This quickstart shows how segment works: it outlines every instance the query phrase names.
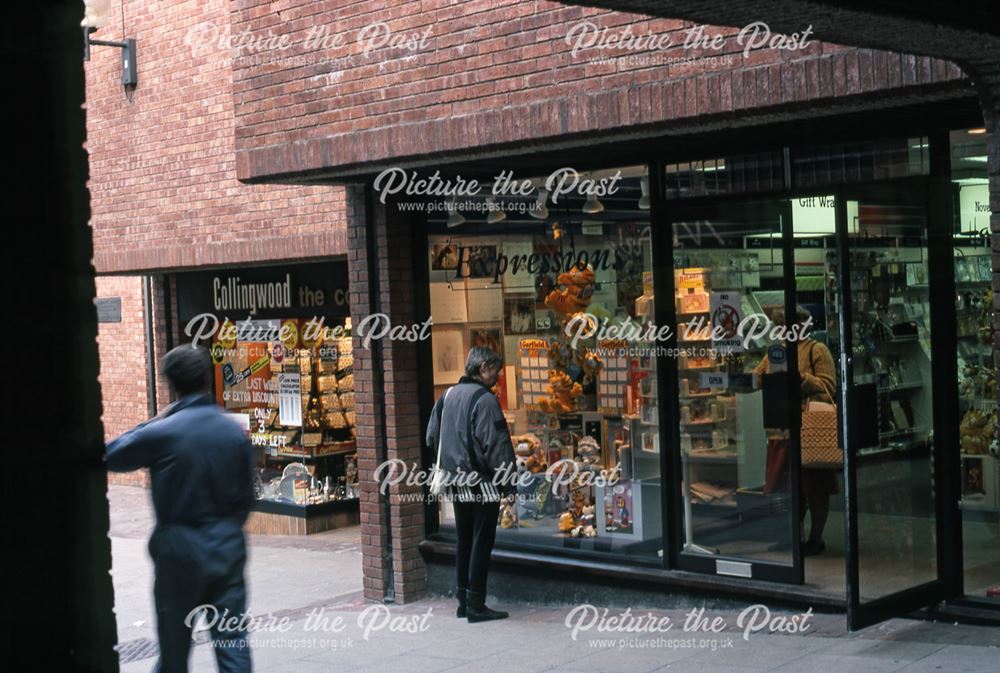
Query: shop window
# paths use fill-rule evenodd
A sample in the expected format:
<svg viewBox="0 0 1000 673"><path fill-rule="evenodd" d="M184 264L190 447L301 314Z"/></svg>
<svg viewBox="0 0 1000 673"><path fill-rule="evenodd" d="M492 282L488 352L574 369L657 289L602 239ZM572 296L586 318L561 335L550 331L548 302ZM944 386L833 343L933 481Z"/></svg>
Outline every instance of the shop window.
<svg viewBox="0 0 1000 673"><path fill-rule="evenodd" d="M793 182L796 187L809 187L825 185L853 183L929 174L929 146L927 137L885 139L870 141L826 144L795 149L792 162L792 172Z"/></svg>
<svg viewBox="0 0 1000 673"><path fill-rule="evenodd" d="M966 594L981 598L1000 599L1000 576L996 562L1000 552L1000 460L997 449L997 399L994 348L995 319L991 282L993 278L987 157L987 137L982 129L962 129L950 133L952 183L956 217L955 233L956 317L960 427L960 471Z"/></svg>
<svg viewBox="0 0 1000 673"><path fill-rule="evenodd" d="M777 190L782 188L783 163L780 152L774 151L667 164L665 176L667 198L674 199L725 194L748 193Z"/></svg>
<svg viewBox="0 0 1000 673"><path fill-rule="evenodd" d="M431 221L427 255L432 336L431 340L434 398L440 397L461 376L466 354L471 346L488 346L502 355L505 365L494 391L504 411L515 446L520 477L517 496L504 503L498 522L498 545L520 548L557 548L573 554L615 554L657 565L662 563L661 481L656 359L652 343L603 337L585 329L585 319L601 327L630 325L637 332L652 319L654 269L648 215L648 186L642 166L622 169L613 192L588 199L583 195L563 196L555 203L543 193L545 219L535 219L498 199L507 216L494 224L453 203L450 227L443 221ZM440 511L440 533L453 535L451 504L443 502ZM454 212L468 212L468 219L455 217ZM538 193L525 199L537 205ZM613 175L617 168L594 177Z"/></svg>
<svg viewBox="0 0 1000 673"><path fill-rule="evenodd" d="M182 338L210 348L214 364L214 393L217 403L230 412L247 431L258 451L257 510L306 518L310 525L324 529L339 524L313 522L314 517L334 517L334 510L357 510L358 496L351 327L346 300L347 274L345 262L331 262L280 267L235 269L178 274L176 283Z"/></svg>

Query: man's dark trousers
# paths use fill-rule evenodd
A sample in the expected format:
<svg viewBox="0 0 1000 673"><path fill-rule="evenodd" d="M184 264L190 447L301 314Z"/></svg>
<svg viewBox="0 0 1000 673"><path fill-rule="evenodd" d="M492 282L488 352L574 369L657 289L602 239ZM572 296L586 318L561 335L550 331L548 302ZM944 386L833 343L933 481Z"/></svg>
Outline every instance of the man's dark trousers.
<svg viewBox="0 0 1000 673"><path fill-rule="evenodd" d="M456 577L458 588L485 594L491 553L495 541L500 502L460 502L456 500L453 504L457 531L456 560Z"/></svg>
<svg viewBox="0 0 1000 673"><path fill-rule="evenodd" d="M244 617L246 610L246 589L244 575L246 556L244 545L240 542L229 546L232 556L226 560L217 555L210 563L188 561L187 559L163 558L155 562L154 598L156 604L160 657L153 673L187 673L189 652L192 640L192 628L198 625L197 617L188 618L192 611L201 606L211 606L206 614L207 620L215 622L211 635L220 673L251 673L251 660L245 629L232 627Z"/></svg>

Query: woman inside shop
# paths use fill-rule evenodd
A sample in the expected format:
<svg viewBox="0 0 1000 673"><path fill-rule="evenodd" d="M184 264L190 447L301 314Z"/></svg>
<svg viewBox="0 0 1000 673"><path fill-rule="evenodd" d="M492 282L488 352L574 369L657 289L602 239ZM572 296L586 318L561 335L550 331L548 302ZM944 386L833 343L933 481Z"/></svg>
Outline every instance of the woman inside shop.
<svg viewBox="0 0 1000 673"><path fill-rule="evenodd" d="M811 524L808 538L801 544L802 556L815 556L826 550L823 534L830 510L830 496L839 493L836 469L802 465L801 477L800 519L804 525L806 510L810 512ZM807 335L797 343L797 356L800 385L801 404L804 412L811 401L835 404L836 376L832 354L825 344ZM780 436L772 436L768 438L765 477L765 493L789 492L789 461L787 432ZM804 334L812 319L811 313L800 305L796 305L796 324ZM758 386L763 377L771 373L772 365L770 358L765 356L753 371ZM773 323L781 325L785 323L784 309L777 309L772 316Z"/></svg>

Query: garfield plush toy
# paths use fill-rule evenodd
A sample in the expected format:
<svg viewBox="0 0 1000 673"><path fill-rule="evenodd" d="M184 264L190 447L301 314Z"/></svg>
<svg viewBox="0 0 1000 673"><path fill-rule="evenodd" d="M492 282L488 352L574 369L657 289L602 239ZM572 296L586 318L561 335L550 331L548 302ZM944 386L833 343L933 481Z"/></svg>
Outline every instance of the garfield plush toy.
<svg viewBox="0 0 1000 673"><path fill-rule="evenodd" d="M559 414L568 413L576 410L578 406L576 398L582 394L582 386L578 383L572 381L568 374L554 369L549 369L549 383L546 387L549 397L540 400L539 405L542 410L549 414Z"/></svg>
<svg viewBox="0 0 1000 673"><path fill-rule="evenodd" d="M519 467L523 467L531 473L538 473L544 471L546 467L543 460L539 456L539 450L541 446L541 441L532 433L526 433L521 435L516 435L511 438L514 448L517 463Z"/></svg>
<svg viewBox="0 0 1000 673"><path fill-rule="evenodd" d="M583 267L575 266L569 271L558 275L556 281L558 288L550 292L543 304L565 318L572 315L586 310L593 296L595 277L593 269L588 265Z"/></svg>

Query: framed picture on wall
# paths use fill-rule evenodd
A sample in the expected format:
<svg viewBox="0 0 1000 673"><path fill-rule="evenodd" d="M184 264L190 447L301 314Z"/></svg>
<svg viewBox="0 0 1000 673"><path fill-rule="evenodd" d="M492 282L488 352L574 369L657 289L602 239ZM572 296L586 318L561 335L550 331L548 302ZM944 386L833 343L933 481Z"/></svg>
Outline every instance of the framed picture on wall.
<svg viewBox="0 0 1000 673"><path fill-rule="evenodd" d="M454 271L458 269L458 248L456 244L450 243L433 243L431 250L431 270L436 271L445 271L449 270Z"/></svg>
<svg viewBox="0 0 1000 673"><path fill-rule="evenodd" d="M529 296L524 297L514 296L509 296L504 299L504 326L506 334L529 334L535 332L535 307L533 298Z"/></svg>
<svg viewBox="0 0 1000 673"><path fill-rule="evenodd" d="M501 322L504 317L504 300L501 286L487 281L492 279L466 279L468 321L473 323L480 322Z"/></svg>
<svg viewBox="0 0 1000 673"><path fill-rule="evenodd" d="M503 346L503 340L500 328L474 328L470 330L470 349L473 347L483 347L488 348L503 357L504 353Z"/></svg>
<svg viewBox="0 0 1000 673"><path fill-rule="evenodd" d="M430 300L431 316L434 324L461 323L467 322L468 318L466 299L466 293L464 284L455 284L444 282L430 283Z"/></svg>
<svg viewBox="0 0 1000 673"><path fill-rule="evenodd" d="M457 383L464 372L464 367L466 352L463 337L463 331L459 329L435 329L432 334L432 357L434 385L444 385Z"/></svg>

